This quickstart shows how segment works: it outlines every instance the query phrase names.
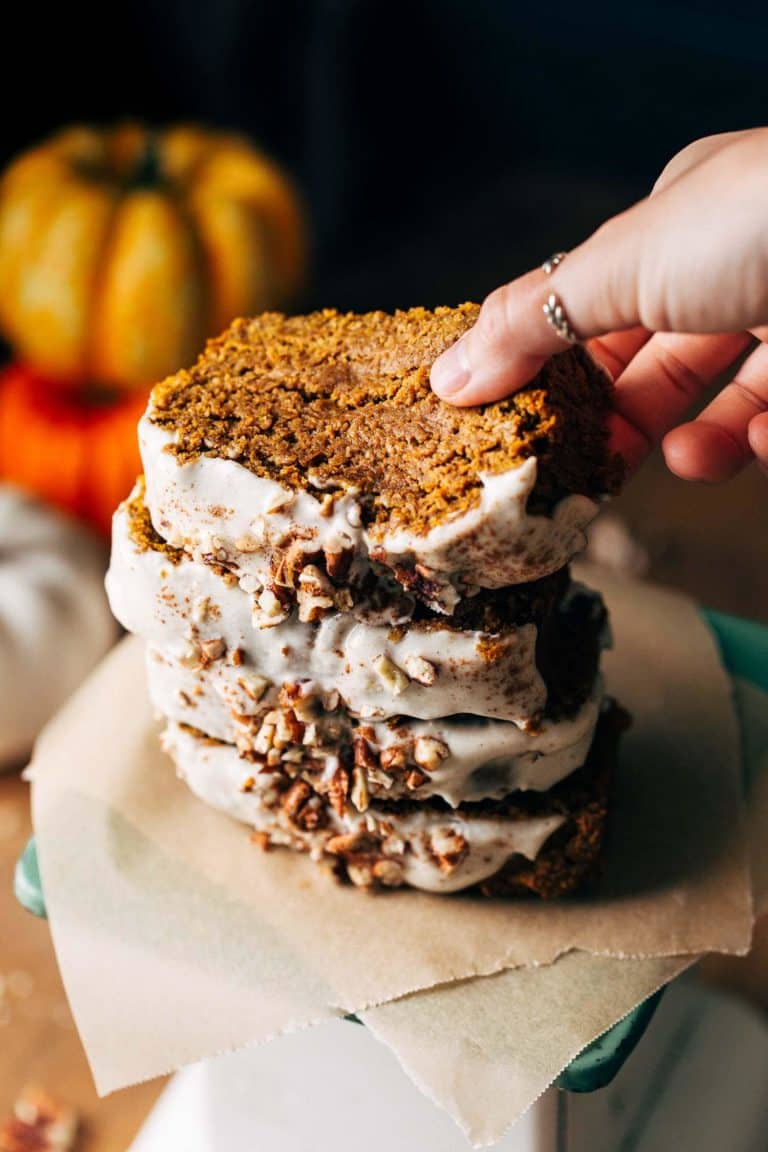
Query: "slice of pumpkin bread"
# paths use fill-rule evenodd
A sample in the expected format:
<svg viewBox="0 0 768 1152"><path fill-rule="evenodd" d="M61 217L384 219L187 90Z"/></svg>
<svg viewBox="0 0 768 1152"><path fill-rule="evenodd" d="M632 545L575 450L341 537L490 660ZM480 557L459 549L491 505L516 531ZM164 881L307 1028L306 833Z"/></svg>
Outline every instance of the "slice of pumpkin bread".
<svg viewBox="0 0 768 1152"><path fill-rule="evenodd" d="M584 349L571 348L548 362L534 381L516 395L481 408L458 409L438 400L428 385L433 359L471 326L479 313L475 304L454 308L360 315L324 311L298 318L273 313L237 322L208 346L194 367L156 385L140 429L149 508L159 535L200 558L222 560L267 588L277 568L289 566L298 581L303 559L339 570L353 584L367 578L372 564L390 570L411 592L436 608L451 612L460 596L477 589L530 581L562 567L584 544L583 530L597 510L597 498L616 489L622 468L607 446L606 418L613 385Z"/></svg>

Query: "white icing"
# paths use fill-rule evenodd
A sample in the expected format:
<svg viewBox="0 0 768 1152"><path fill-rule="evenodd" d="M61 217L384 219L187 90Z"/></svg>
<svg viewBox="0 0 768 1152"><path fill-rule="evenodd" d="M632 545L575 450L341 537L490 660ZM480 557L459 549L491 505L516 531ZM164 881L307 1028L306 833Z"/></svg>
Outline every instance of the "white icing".
<svg viewBox="0 0 768 1152"><path fill-rule="evenodd" d="M545 791L584 764L600 711L602 684L599 678L592 695L575 716L556 721L546 720L537 731L526 733L513 724L473 717L448 717L432 721L404 720L395 727L382 721L370 723L372 745L381 749L421 738L437 739L448 747L448 756L429 772L426 782L412 794L405 788L403 772L390 774L389 788L369 781L369 792L393 799L408 795L419 799L438 795L454 807L463 802L502 797L512 792L526 790ZM156 707L170 720L193 726L217 740L250 747L248 717L262 715L274 699L275 691L255 700L241 669L219 660L204 670L187 669L157 650L149 650L147 664L150 695ZM330 778L339 766L339 742L350 742L352 724L342 714L336 722L341 732L334 746L324 748L321 758L328 762L323 775Z"/></svg>
<svg viewBox="0 0 768 1152"><path fill-rule="evenodd" d="M303 532L308 550L353 548L355 557L352 579L365 570L371 549L383 564L425 565L438 587L431 604L442 611L452 611L457 599L456 587L471 586L493 588L540 578L566 565L585 545L584 530L596 514L599 505L582 495L570 495L559 502L550 516L528 514L525 506L536 482L537 462L532 456L519 467L499 474L481 474L482 488L478 506L435 526L423 535L403 527L389 532L361 527L360 507L353 491L340 496L329 510L308 490L291 491L271 480L258 476L237 462L217 457L200 457L181 464L167 448L175 441L172 433L150 421L149 410L139 424L139 438L146 480L146 501L156 529L165 539L198 557L212 553L237 564L238 572L262 584L267 582L273 550ZM249 550L244 552L237 543L248 538Z"/></svg>
<svg viewBox="0 0 768 1152"><path fill-rule="evenodd" d="M330 835L372 831L385 820L407 848L398 860L402 864L404 882L413 887L440 893L455 892L495 875L511 856L519 854L533 861L554 831L564 823L565 817L557 814L518 820L469 815L456 811L413 810L407 814L378 813L373 805L363 814L349 810L342 818L328 805L329 826L320 831L304 832L290 824L279 806L270 805L271 784L268 774L254 777L252 791L242 791L248 768L231 745L211 743L171 722L163 737L164 746L176 764L178 774L200 799L269 836L271 842L320 854ZM459 834L467 842L468 852L451 872L442 871L428 846L433 835Z"/></svg>
<svg viewBox="0 0 768 1152"><path fill-rule="evenodd" d="M584 496L570 495L558 503L551 517L527 514L527 501L536 483L537 461L532 456L517 468L496 474L480 474L482 486L479 506L435 526L422 536L405 528L383 533L377 542L386 552L390 563L415 559L433 572L450 576L452 580L492 589L539 578L565 566L586 544L584 529L597 514L598 504Z"/></svg>
<svg viewBox="0 0 768 1152"><path fill-rule="evenodd" d="M269 583L272 556L286 539L295 537L297 528L304 536L308 551L326 550L335 553L351 547L355 552L359 568L366 565L359 501L352 495L341 495L330 510L323 513L321 501L308 491L293 492L267 478L259 477L236 462L219 458L201 457L180 465L172 453L165 450L174 437L144 415L139 424L139 439L146 484L145 500L157 532L173 546L184 547L196 558L212 554L237 564L239 574L251 578L251 589ZM248 540L251 551L243 552L235 542Z"/></svg>
<svg viewBox="0 0 768 1152"><path fill-rule="evenodd" d="M530 623L496 636L473 630L458 630L412 622L403 635L389 627L356 620L352 614L331 613L317 624L300 623L295 614L272 628L257 627L253 621L254 600L235 583L230 584L209 566L186 558L174 565L163 551L139 550L130 535L125 507L116 512L107 589L113 612L125 628L178 659L189 661L194 642L221 639L228 650L241 649L249 669L276 683L310 679L326 690L337 689L351 711L370 718L403 714L424 720L462 712L505 720L524 726L538 716L546 702L546 689L535 662L536 626ZM438 673L431 687L412 680L394 685L381 674L378 663L383 656L402 671L415 656L430 662ZM198 610L200 603L208 603L205 617Z"/></svg>

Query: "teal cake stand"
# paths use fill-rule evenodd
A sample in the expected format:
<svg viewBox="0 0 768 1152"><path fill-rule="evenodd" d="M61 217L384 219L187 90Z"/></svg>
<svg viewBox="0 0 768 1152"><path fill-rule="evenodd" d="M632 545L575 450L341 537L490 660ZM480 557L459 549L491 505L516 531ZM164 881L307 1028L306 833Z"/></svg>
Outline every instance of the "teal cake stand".
<svg viewBox="0 0 768 1152"><path fill-rule="evenodd" d="M557 1087L567 1092L590 1092L605 1086L613 1079L643 1035L663 994L663 987L643 1002L614 1026L586 1047L561 1074L556 1082ZM709 610L702 610L702 615L714 634L719 646L724 665L731 676L750 681L763 690L768 691L768 627ZM22 906L36 916L45 917L46 912L34 837L29 842L17 863L15 873L15 895Z"/></svg>

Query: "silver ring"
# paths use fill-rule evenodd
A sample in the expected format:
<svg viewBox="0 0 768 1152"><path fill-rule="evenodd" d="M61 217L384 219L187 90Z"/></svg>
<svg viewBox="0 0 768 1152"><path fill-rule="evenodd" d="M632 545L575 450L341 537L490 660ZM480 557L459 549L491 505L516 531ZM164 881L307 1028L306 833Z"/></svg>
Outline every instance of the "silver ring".
<svg viewBox="0 0 768 1152"><path fill-rule="evenodd" d="M562 339L571 344L579 342L579 336L569 321L559 297L551 292L542 308L546 321Z"/></svg>
<svg viewBox="0 0 768 1152"><path fill-rule="evenodd" d="M542 263L541 268L547 275L551 275L555 269L565 258L567 254L566 252L557 252Z"/></svg>
<svg viewBox="0 0 768 1152"><path fill-rule="evenodd" d="M555 293L551 293L542 308L546 321L562 339L570 343L579 343L579 338L575 330L569 321L561 301ZM557 252L542 263L541 268L547 275L551 275L566 257L567 253L563 252Z"/></svg>

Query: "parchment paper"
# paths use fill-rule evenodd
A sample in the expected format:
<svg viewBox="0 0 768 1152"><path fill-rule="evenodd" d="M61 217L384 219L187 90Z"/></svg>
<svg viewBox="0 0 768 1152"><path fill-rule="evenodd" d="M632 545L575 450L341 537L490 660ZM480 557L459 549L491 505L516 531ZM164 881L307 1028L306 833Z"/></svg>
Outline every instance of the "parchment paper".
<svg viewBox="0 0 768 1152"><path fill-rule="evenodd" d="M694 961L689 957L658 957L639 960L620 960L572 951L547 967L514 969L409 996L365 1012L361 1018L374 1035L394 1051L409 1077L431 1100L451 1114L475 1147L496 1143L588 1043L603 1033L648 996L686 969Z"/></svg>
<svg viewBox="0 0 768 1152"><path fill-rule="evenodd" d="M367 1011L361 1017L374 1034L394 1051L407 1073L427 1096L451 1114L475 1146L497 1142L581 1050L659 988L691 965L692 957L664 957L624 961L572 951L546 968L519 968L418 993ZM736 702L744 738L743 761L756 914L768 914L768 694L746 681L734 680Z"/></svg>
<svg viewBox="0 0 768 1152"><path fill-rule="evenodd" d="M599 574L612 615L618 648L605 662L609 685L636 716L623 747L604 890L596 897L553 904L437 897L408 891L372 897L334 884L310 862L283 852L259 853L250 843L246 830L193 799L159 750L145 692L140 647L131 639L119 646L47 731L34 758L33 808L54 946L99 1091L108 1091L198 1059L348 1011L358 1011L437 984L520 965L546 964L573 948L613 956L693 955L708 950L743 952L749 945L752 915L735 717L712 639L689 602L675 594ZM583 1043L592 1038L594 1024L585 1023Z"/></svg>

